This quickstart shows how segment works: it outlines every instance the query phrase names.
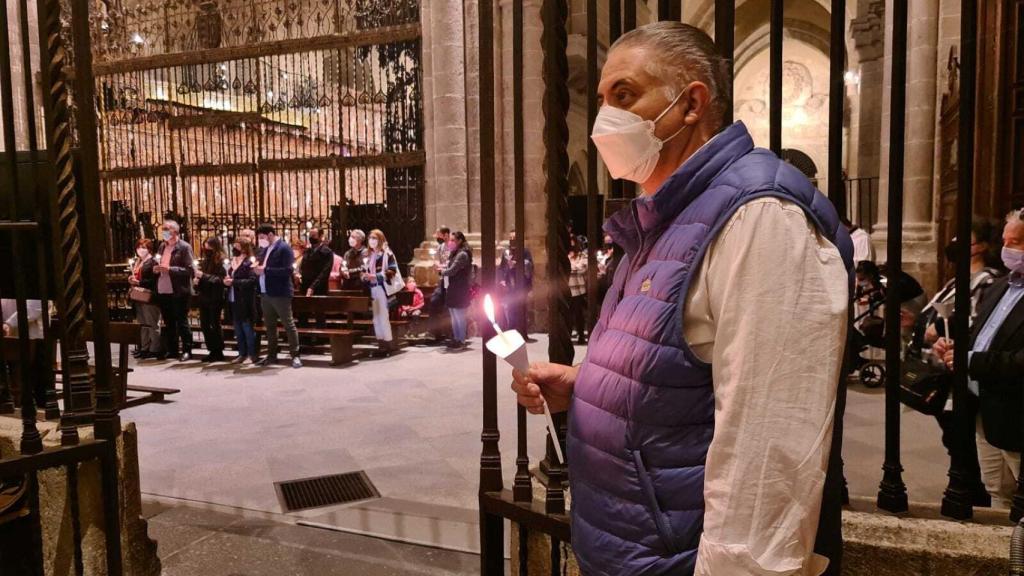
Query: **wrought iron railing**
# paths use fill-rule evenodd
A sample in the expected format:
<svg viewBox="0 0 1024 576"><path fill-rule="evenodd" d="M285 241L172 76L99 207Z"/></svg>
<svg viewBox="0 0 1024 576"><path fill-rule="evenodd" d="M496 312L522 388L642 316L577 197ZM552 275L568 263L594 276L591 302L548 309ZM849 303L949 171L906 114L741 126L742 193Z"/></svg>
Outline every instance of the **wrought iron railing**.
<svg viewBox="0 0 1024 576"><path fill-rule="evenodd" d="M551 458L552 437L547 439L548 458L538 466L546 479L542 497L535 494L527 449L525 412L517 406L516 463L511 489L507 488L499 450L498 412L514 407L497 405L495 357L483 350L483 421L480 484L482 574L504 574L504 519L514 521L518 574L527 574L530 566L532 531L550 537L540 555L549 559L550 574L561 574L563 546L570 538L563 470ZM568 107L565 55L567 6L565 0L548 0L542 3L545 96L544 101L549 233L547 238L548 260L549 357L552 362L571 363L572 355L566 316L565 266L567 247L563 237L568 168L563 159L568 130L565 117ZM888 274L893 278L901 273L904 136L904 105L906 100L907 2L895 2L893 16L893 54L889 189L879 192L878 178L829 179L827 194L840 214L847 214L852 222L870 231L878 218L879 193L888 195ZM886 339L885 453L877 504L880 509L898 514L909 509L900 456L900 287L891 285L887 292ZM972 518L970 467L963 459L974 433L967 399L966 347L957 347L953 397L955 450L950 463L949 484L942 502L942 515L961 520ZM846 1L831 0L829 174L842 174ZM964 52L959 157L972 159L977 1L964 0L961 33ZM770 142L776 154L781 150L783 0L770 1ZM480 48L481 126L489 126L494 114L489 86L493 86L493 13L490 3L482 3L479 12ZM481 133L482 211L482 240L484 248L494 245L493 138ZM598 58L597 1L587 1L588 114L594 122ZM957 309L969 309L969 260L970 217L958 220ZM522 182L524 156L522 152L523 109L517 105L513 111L516 229L524 229ZM719 0L715 3L715 37L722 53L731 60L734 50L735 2ZM513 102L520 103L522 66L522 0L513 1ZM635 2L609 1L610 40L637 26ZM959 173L958 214L971 214L972 178L969 167ZM597 198L596 152L591 145L587 195ZM1024 512L1024 478L1022 474L1010 516L1016 521ZM969 342L967 315L959 315L953 329L954 340ZM485 252L483 259L483 281L485 290L493 281L493 259ZM665 18L679 18L672 10L680 3L658 0L658 14ZM588 233L596 238L599 212L589 208ZM597 311L595 299L591 296L590 311ZM845 380L840 386L841 399L845 397ZM838 452L841 431L832 450ZM484 325L484 338L492 336ZM611 195L620 198L622 189ZM558 427L565 429L564 417Z"/></svg>
<svg viewBox="0 0 1024 576"><path fill-rule="evenodd" d="M0 29L18 29L20 61L12 61L11 36L0 38L0 93L4 151L0 156L0 232L0 245L5 269L17 271L0 282L0 292L4 298L5 336L0 341L3 357L0 385L0 413L19 412L22 428L18 451L0 454L0 481L8 488L0 502L0 542L4 543L4 574L43 574L44 557L52 557L53 550L44 550L41 498L55 497L40 492L40 472L61 467L67 479L66 491L75 572L81 574L96 562L83 560L82 510L102 508L106 561L95 569L111 576L122 574L117 439L122 428L112 378L103 254L104 225L100 210L95 134L95 110L90 57L79 58L76 77L77 124L85 130L77 155L72 152L70 91L66 74L66 42L72 39L79 54L90 54L88 29L89 1L73 0L67 18L76 23L70 35L62 35L61 8L57 0L37 2L38 37L42 40L36 62L30 42L28 2L20 2L18 11L0 10ZM91 492L78 489L82 463L99 463L102 505L84 501ZM59 445L44 441L37 420L59 421ZM54 352L58 340L62 392L57 396ZM91 365L85 339L91 323L95 347ZM36 102L36 71L42 71L42 102ZM78 426L93 425L93 439L82 439ZM37 137L40 126L45 125L45 143ZM16 111L14 102L26 103Z"/></svg>

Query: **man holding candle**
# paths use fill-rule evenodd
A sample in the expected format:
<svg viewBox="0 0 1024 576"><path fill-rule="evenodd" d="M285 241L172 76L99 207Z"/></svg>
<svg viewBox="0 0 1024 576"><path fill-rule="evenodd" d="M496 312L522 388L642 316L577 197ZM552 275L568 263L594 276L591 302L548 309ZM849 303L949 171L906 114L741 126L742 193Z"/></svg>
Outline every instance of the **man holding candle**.
<svg viewBox="0 0 1024 576"><path fill-rule="evenodd" d="M158 274L157 285L157 302L160 308L164 323L163 335L163 352L156 357L161 358L178 356L180 338L181 347L179 360L183 362L191 360L191 352L193 344L191 330L188 320L189 300L192 294L192 281L194 273L194 256L191 246L180 238L180 226L174 219L167 219L161 227L161 242L157 248L158 261L153 270Z"/></svg>
<svg viewBox="0 0 1024 576"><path fill-rule="evenodd" d="M534 365L512 385L530 412L571 410L567 447L572 495L573 544L582 572L589 575L815 575L839 573L841 473L840 462L841 396L837 393L847 328L853 244L830 203L802 174L767 150L756 149L743 123L724 125L730 81L728 65L705 32L678 22L659 22L624 34L609 51L598 92L603 105L591 135L613 177L640 183L645 193L609 220L603 229L625 252L592 335L582 366Z"/></svg>
<svg viewBox="0 0 1024 576"><path fill-rule="evenodd" d="M257 228L258 243L261 250L257 262L252 268L257 277L267 338L267 355L257 363L261 366L268 366L277 363L278 343L277 323L279 319L285 328L291 355L293 368L301 368L298 334L292 312L294 252L285 240L277 236L275 227L264 223Z"/></svg>

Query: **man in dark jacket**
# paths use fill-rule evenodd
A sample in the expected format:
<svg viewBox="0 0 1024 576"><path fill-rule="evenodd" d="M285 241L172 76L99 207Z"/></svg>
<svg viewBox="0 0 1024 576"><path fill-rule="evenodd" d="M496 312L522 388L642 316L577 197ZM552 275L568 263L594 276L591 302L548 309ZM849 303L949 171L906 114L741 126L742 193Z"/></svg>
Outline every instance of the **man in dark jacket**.
<svg viewBox="0 0 1024 576"><path fill-rule="evenodd" d="M323 237L322 230L315 228L310 230L308 239L309 245L303 256L300 268L301 279L300 292L306 296L323 295L328 295L328 280L333 266L334 254L328 245L322 241Z"/></svg>
<svg viewBox="0 0 1024 576"><path fill-rule="evenodd" d="M1024 372L1024 210L1015 210L1008 215L1003 234L1002 261L1011 274L995 281L980 302L973 328L969 358L969 389L979 397L980 411L976 440L983 481L992 499L993 506L1007 508L1011 502L1020 468L1021 436L1022 376ZM952 341L942 338L936 342L933 351L952 369L954 348Z"/></svg>
<svg viewBox="0 0 1024 576"><path fill-rule="evenodd" d="M299 341L292 310L294 254L287 242L277 236L275 227L264 223L256 230L260 251L257 264L253 268L258 280L267 339L267 355L258 364L262 366L271 365L277 362L278 343L277 336L277 323L279 319L284 326L287 334L293 367L299 369L302 365L299 355Z"/></svg>
<svg viewBox="0 0 1024 576"><path fill-rule="evenodd" d="M181 345L180 361L184 362L190 360L193 343L188 318L190 297L192 293L192 281L194 273L194 256L191 246L180 238L180 227L176 221L167 219L161 227L161 241L156 250L157 265L153 270L158 274L157 287L157 302L164 320L163 339L163 351L158 358L179 356L179 338Z"/></svg>

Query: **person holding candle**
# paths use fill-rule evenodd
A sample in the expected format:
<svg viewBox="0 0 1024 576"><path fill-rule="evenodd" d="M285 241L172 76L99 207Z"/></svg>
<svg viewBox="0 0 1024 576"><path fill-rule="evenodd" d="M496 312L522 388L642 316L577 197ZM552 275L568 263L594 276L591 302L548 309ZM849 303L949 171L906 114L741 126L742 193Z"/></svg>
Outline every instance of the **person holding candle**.
<svg viewBox="0 0 1024 576"><path fill-rule="evenodd" d="M161 228L161 242L156 249L158 261L153 271L158 274L157 287L157 301L164 322L163 337L163 351L156 358L176 357L179 353L179 340L181 354L178 359L183 362L191 360L191 352L193 344L191 329L188 319L189 301L192 294L192 280L194 276L194 258L191 246L181 238L179 225L174 219L166 219Z"/></svg>
<svg viewBox="0 0 1024 576"><path fill-rule="evenodd" d="M227 298L229 303L237 346L238 355L231 363L240 364L245 362L254 363L258 361L254 325L258 317L256 293L257 278L252 268L254 259L253 244L246 237L238 236L232 247L232 256L224 282L227 289Z"/></svg>
<svg viewBox="0 0 1024 576"><path fill-rule="evenodd" d="M472 266L472 252L464 234L460 230L452 233L448 241L449 256L447 266L439 271L446 287L444 292L446 305L450 314L452 326L452 337L447 346L448 350L459 350L467 348L467 311L471 304Z"/></svg>
<svg viewBox="0 0 1024 576"><path fill-rule="evenodd" d="M343 256L343 262L339 271L341 290L364 290L365 286L359 273L364 270L366 255L366 233L359 229L354 229L349 232L348 241L349 248Z"/></svg>
<svg viewBox="0 0 1024 576"><path fill-rule="evenodd" d="M159 324L160 320L160 310L154 298L157 288L158 276L155 270L157 263L152 253L153 249L153 244L151 240L142 237L136 244L136 254L129 277L129 283L132 287L147 291L150 297L146 302L141 299L135 299L133 303L135 307L137 320L140 325L141 336L137 358L141 359L156 358L161 352L161 341Z"/></svg>
<svg viewBox="0 0 1024 576"><path fill-rule="evenodd" d="M215 235L206 240L203 246L203 256L195 272L195 281L199 300L200 324L208 352L202 362L217 362L224 361L224 342L221 321L224 304L225 289L224 280L227 272L224 261L225 257L220 239Z"/></svg>
<svg viewBox="0 0 1024 576"><path fill-rule="evenodd" d="M612 177L637 182L644 192L605 223L604 230L625 253L580 366L539 363L515 374L513 388L530 412L572 410L567 440L573 547L581 572L589 575L812 576L840 574L842 477L840 456L843 395L839 388L849 311L853 245L832 204L797 170L768 150L756 148L744 123L725 124L731 81L729 64L706 33L685 23L666 21L643 26L621 36L608 51L596 97L602 103L591 136Z"/></svg>
<svg viewBox="0 0 1024 576"><path fill-rule="evenodd" d="M378 341L378 350L376 355L387 356L394 352L393 337L390 320L389 298L384 285L390 282L399 272L397 261L394 255L388 247L386 239L382 231L374 228L369 234L366 270L362 275L362 279L370 291L375 335Z"/></svg>
<svg viewBox="0 0 1024 576"><path fill-rule="evenodd" d="M271 224L262 224L256 231L261 252L253 269L258 279L264 321L267 337L267 354L258 364L262 366L274 365L278 360L278 337L277 326L279 319L285 328L292 360L291 364L293 368L300 368L302 364L300 357L299 339L292 311L292 306L294 263L294 254L287 242L276 234L276 229Z"/></svg>
<svg viewBox="0 0 1024 576"><path fill-rule="evenodd" d="M334 262L334 254L327 242L323 241L324 236L322 228L311 228L308 232L308 246L299 265L301 281L300 286L300 293L306 296L323 295L328 295L328 281Z"/></svg>

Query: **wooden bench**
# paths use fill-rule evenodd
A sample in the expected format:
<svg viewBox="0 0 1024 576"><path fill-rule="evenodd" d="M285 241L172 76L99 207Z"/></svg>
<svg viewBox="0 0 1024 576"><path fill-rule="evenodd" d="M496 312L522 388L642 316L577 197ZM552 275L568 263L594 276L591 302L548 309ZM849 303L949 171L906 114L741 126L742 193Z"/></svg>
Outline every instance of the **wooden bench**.
<svg viewBox="0 0 1024 576"><path fill-rule="evenodd" d="M110 343L118 345L118 366L114 368L113 374L122 409L152 402L162 402L166 396L179 393L180 389L133 385L128 383L128 376L133 370L128 367L129 349L131 345L138 345L141 340L141 325L131 322L109 322L107 337ZM85 337L87 341L94 341L93 328L93 322L86 322ZM142 393L141 396L129 397L128 392Z"/></svg>

